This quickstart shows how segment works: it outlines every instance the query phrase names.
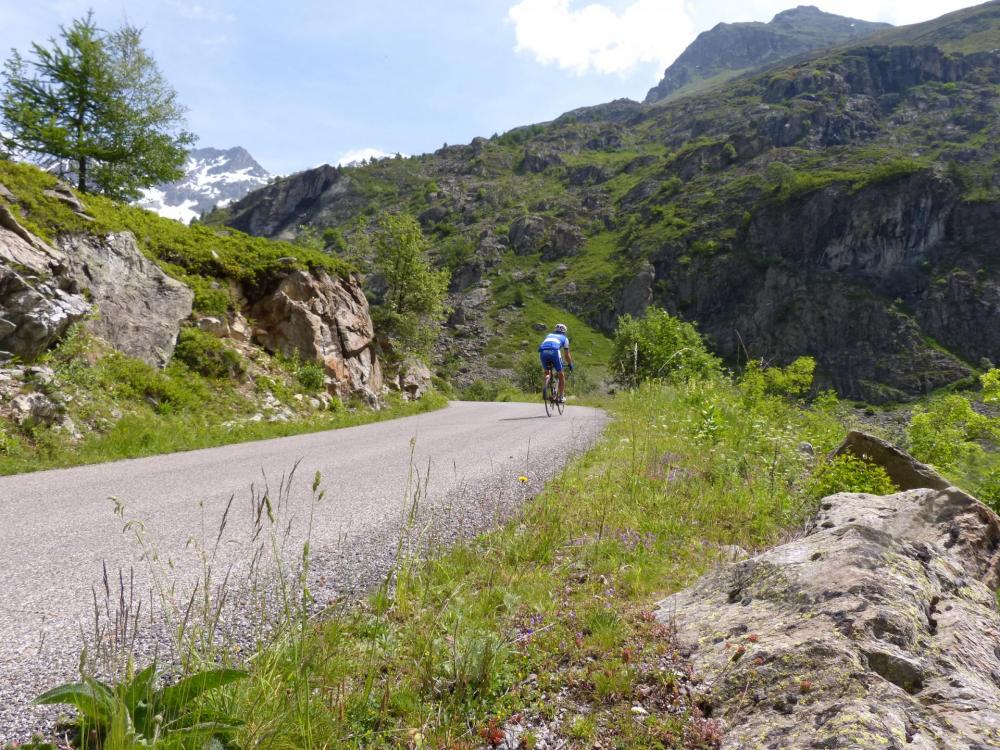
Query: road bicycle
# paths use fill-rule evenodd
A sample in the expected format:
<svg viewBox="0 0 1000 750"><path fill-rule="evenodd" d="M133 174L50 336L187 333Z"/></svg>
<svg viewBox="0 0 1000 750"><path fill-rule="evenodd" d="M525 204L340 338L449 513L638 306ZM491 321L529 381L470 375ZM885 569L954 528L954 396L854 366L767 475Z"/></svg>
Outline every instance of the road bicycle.
<svg viewBox="0 0 1000 750"><path fill-rule="evenodd" d="M558 378L555 377L553 368L548 367L545 371L544 383L542 393L542 398L547 416L552 416L553 411L557 411L559 415L563 414L565 406L563 402L558 399Z"/></svg>

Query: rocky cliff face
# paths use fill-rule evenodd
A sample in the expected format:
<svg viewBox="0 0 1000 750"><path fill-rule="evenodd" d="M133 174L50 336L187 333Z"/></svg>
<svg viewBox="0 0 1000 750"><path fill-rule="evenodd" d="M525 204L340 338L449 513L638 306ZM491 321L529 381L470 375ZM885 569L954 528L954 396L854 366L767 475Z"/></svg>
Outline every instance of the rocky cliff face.
<svg viewBox="0 0 1000 750"><path fill-rule="evenodd" d="M188 318L192 311L193 293L186 285L169 277L153 263L143 256L130 231L99 237L69 235L61 239L59 244L67 259L66 269L62 274L63 283L85 294L96 315L86 323L91 332L109 343L117 350L151 364L162 366L169 361L177 339L180 323Z"/></svg>
<svg viewBox="0 0 1000 750"><path fill-rule="evenodd" d="M349 191L349 182L338 168L325 165L277 181L263 190L256 191L234 204L229 211L228 224L249 234L287 239L295 236L299 226L321 215L325 206L336 202Z"/></svg>
<svg viewBox="0 0 1000 750"><path fill-rule="evenodd" d="M267 350L323 364L328 378L328 390L343 398L356 394L363 395L372 403L377 403L384 386L380 362L376 353L373 326L366 299L360 288L357 278L335 278L323 272L316 274L297 270L284 278L275 290L253 304L250 313L256 324L254 339Z"/></svg>
<svg viewBox="0 0 1000 750"><path fill-rule="evenodd" d="M662 80L646 94L645 103L650 104L695 90L706 82L720 83L728 78L814 50L832 47L853 40L858 40L891 26L826 13L813 6L800 6L778 14L768 23L721 23L697 37L665 72Z"/></svg>
<svg viewBox="0 0 1000 750"><path fill-rule="evenodd" d="M846 493L828 497L806 536L751 558L721 567L691 588L662 601L658 617L673 628L712 692L711 714L727 724L723 748L767 747L982 749L1000 744L1000 620L994 592L1000 580L1000 517L957 488L945 486L922 467L939 488L912 489L887 497ZM911 471L906 476L920 485L919 477Z"/></svg>

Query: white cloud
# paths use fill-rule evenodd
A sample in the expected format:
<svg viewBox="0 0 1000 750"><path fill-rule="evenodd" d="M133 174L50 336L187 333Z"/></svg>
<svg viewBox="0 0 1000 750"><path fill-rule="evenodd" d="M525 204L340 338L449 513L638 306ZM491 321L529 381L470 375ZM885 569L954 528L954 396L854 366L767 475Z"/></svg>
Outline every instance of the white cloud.
<svg viewBox="0 0 1000 750"><path fill-rule="evenodd" d="M581 74L593 70L600 73L626 74L639 64L658 63L659 71L678 56L695 37L695 26L683 0L634 0L619 12L603 4L593 3L579 7L570 0L522 0L508 10L508 17L515 27L517 44L516 50L534 55L539 62L573 70Z"/></svg>
<svg viewBox="0 0 1000 750"><path fill-rule="evenodd" d="M336 162L336 166L348 166L361 161L388 158L395 155L376 148L369 148L350 150L341 155Z"/></svg>

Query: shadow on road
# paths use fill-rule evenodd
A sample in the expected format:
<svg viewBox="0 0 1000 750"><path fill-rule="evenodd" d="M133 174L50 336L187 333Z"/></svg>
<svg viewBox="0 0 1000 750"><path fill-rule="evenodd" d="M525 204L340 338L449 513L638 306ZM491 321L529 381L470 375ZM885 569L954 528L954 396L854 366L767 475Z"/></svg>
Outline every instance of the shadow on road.
<svg viewBox="0 0 1000 750"><path fill-rule="evenodd" d="M536 416L525 417L509 418L503 418L497 421L517 421L539 419L544 419L549 418L545 415L538 415Z"/></svg>

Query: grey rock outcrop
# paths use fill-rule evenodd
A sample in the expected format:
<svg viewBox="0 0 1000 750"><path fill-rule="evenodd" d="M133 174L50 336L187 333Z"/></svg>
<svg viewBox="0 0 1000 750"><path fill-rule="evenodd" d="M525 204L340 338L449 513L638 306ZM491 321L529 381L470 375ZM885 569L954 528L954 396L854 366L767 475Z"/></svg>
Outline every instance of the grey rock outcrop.
<svg viewBox="0 0 1000 750"><path fill-rule="evenodd" d="M31 361L61 337L69 326L87 316L90 306L82 296L64 291L55 275L65 267L66 259L65 255L25 230L5 205L0 204L0 358L15 355L26 361Z"/></svg>
<svg viewBox="0 0 1000 750"><path fill-rule="evenodd" d="M584 243L582 232L576 227L565 222L556 222L552 224L540 216L526 215L517 218L511 223L508 235L509 244L516 254L525 255L540 252L542 260L554 260L578 254Z"/></svg>
<svg viewBox="0 0 1000 750"><path fill-rule="evenodd" d="M0 357L14 355L25 361L32 361L61 337L72 324L83 319L89 312L90 306L81 296L67 293L50 282L41 280L33 276L20 274L8 267L0 265Z"/></svg>
<svg viewBox="0 0 1000 750"><path fill-rule="evenodd" d="M384 387L381 366L374 347L374 332L367 301L356 278L340 278L321 272L294 271L282 280L276 289L254 305L250 313L256 324L254 340L269 351L324 364L329 381L329 391L343 398L359 394L376 401Z"/></svg>
<svg viewBox="0 0 1000 750"><path fill-rule="evenodd" d="M142 255L131 232L124 232L100 237L74 235L60 239L60 247L70 259L64 277L80 290L86 290L98 314L86 323L89 329L121 352L154 365L164 366L172 354L181 322L192 313L193 293L186 285L169 277Z"/></svg>
<svg viewBox="0 0 1000 750"><path fill-rule="evenodd" d="M540 251L546 235L546 228L544 220L538 216L520 216L512 222L508 234L508 240L515 253L519 255L525 255Z"/></svg>
<svg viewBox="0 0 1000 750"><path fill-rule="evenodd" d="M847 493L827 497L808 535L744 561L720 567L692 587L661 602L658 617L676 628L677 636L712 691L712 715L728 725L723 748L898 748L967 750L1000 746L1000 622L994 591L1000 581L1000 517L958 488L915 489L884 497Z"/></svg>
<svg viewBox="0 0 1000 750"><path fill-rule="evenodd" d="M430 390L432 385L432 373L425 363L413 357L409 357L400 363L389 384L392 389L401 391L405 398L409 400L418 400Z"/></svg>
<svg viewBox="0 0 1000 750"><path fill-rule="evenodd" d="M328 164L275 181L262 189L253 192L231 206L231 218L228 223L235 228L253 235L291 239L300 225L314 219L321 212L323 207L344 197L349 188L348 179L336 168Z"/></svg>

